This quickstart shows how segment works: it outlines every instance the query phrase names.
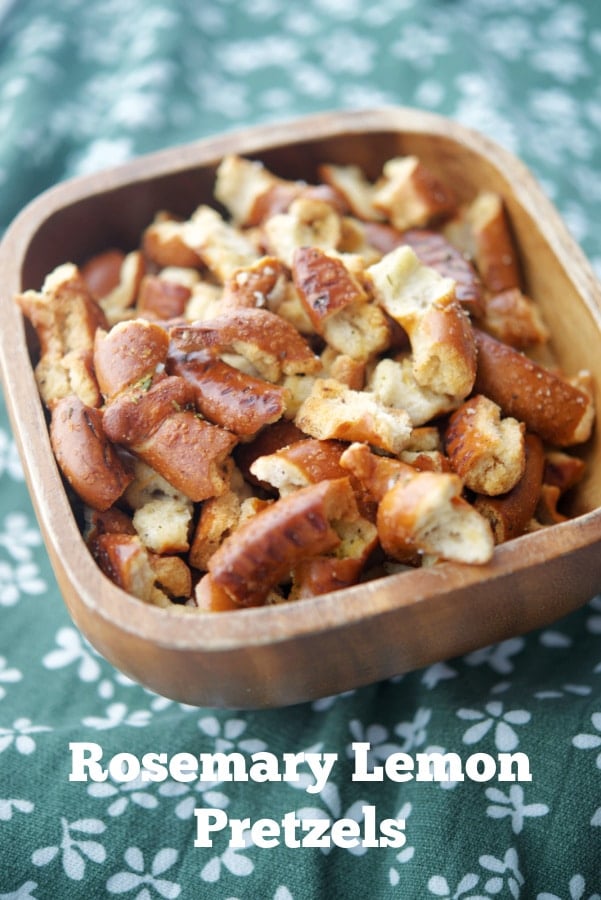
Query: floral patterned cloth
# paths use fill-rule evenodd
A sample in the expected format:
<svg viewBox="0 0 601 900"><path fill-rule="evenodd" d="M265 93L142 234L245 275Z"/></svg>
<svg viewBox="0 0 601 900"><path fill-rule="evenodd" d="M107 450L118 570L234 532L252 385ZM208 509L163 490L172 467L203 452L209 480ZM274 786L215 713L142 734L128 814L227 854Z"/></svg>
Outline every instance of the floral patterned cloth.
<svg viewBox="0 0 601 900"><path fill-rule="evenodd" d="M0 898L185 898L281 900L336 898L591 900L601 897L601 596L549 628L359 690L287 709L243 713L185 707L150 693L118 673L87 645L68 618L41 541L2 401L0 418ZM601 273L601 4L594 0L326 0L0 0L0 227L4 228L30 198L61 179L122 161L134 155L241 126L320 110L394 103L437 111L480 130L521 156L538 178L596 268ZM118 753L243 753L331 753L338 760L319 791L312 791L308 769L297 782L142 780L69 781L72 761L69 744L84 742L101 746L106 762ZM201 809L232 819L354 820L365 830L368 818L405 820L405 841L397 846L263 846L257 834L233 845L226 830L215 831L212 847L195 846ZM351 745L368 743L370 767L384 766L393 754L451 750L459 755L523 752L529 758L532 781L354 781Z"/></svg>

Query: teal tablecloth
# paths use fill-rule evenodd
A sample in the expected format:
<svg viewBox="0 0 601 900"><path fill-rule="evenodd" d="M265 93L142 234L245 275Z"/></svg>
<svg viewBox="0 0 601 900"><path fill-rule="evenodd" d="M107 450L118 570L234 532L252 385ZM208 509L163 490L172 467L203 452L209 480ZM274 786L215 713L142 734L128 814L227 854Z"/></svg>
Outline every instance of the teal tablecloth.
<svg viewBox="0 0 601 900"><path fill-rule="evenodd" d="M601 596L550 628L351 693L284 710L250 713L187 708L154 695L125 679L91 650L70 621L49 567L2 404L0 418L0 900L8 898L256 898L262 900L305 900L309 898L518 898L590 900L601 896ZM30 198L63 178L118 162L138 154L244 125L327 109L396 103L435 110L483 131L522 157L542 183L598 272L601 268L601 4L596 0L305 0L103 0L0 0L0 222L3 228ZM107 759L120 752L271 752L278 757L296 751L337 754L337 762L319 792L309 792L310 778L295 782L69 782L70 742L97 743ZM242 847L231 846L227 831L216 831L212 847L198 847L196 809L223 810L226 818L370 819L405 818L404 846L319 848L259 845L245 837ZM370 743L370 764L381 765L395 752L445 748L461 755L521 751L530 759L531 782L352 782L351 743Z"/></svg>

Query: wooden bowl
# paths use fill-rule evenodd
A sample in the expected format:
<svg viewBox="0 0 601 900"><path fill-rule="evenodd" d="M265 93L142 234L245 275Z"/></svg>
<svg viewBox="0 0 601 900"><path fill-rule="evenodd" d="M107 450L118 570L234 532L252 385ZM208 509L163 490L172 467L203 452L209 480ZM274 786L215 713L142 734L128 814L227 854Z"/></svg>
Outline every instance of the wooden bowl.
<svg viewBox="0 0 601 900"><path fill-rule="evenodd" d="M527 170L517 159L485 138L441 117L401 108L316 115L290 123L262 126L159 152L103 172L58 185L30 204L11 225L0 247L2 374L9 412L39 522L60 588L73 620L98 651L129 676L165 696L194 705L255 708L292 704L358 687L544 626L587 602L601 586L601 428L583 450L589 472L573 497L570 521L522 537L499 547L489 565L473 566L449 563L407 572L293 604L211 614L183 614L145 605L117 588L100 572L85 546L51 452L45 417L34 378L24 322L12 297L21 290L40 287L46 274L63 261L79 262L110 245L132 250L158 208L187 216L201 202L211 202L216 167L224 154L232 152L258 158L281 176L313 180L318 162L356 163L375 179L384 160L395 155L417 154L466 200L485 187L503 195L520 249L527 292L538 301L552 334L552 350L568 374L588 367L597 383L597 408L601 407L601 290L579 249Z"/></svg>

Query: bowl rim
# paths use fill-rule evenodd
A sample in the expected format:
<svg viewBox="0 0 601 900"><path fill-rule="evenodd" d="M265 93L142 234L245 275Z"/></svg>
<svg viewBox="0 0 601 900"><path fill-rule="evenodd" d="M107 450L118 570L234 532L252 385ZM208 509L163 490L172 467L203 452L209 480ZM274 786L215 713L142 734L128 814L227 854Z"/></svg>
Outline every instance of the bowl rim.
<svg viewBox="0 0 601 900"><path fill-rule="evenodd" d="M537 220L543 238L551 245L560 263L601 330L601 289L585 256L569 234L561 218L524 164L512 153L476 131L446 117L408 107L394 106L324 112L235 130L142 155L111 168L73 178L53 186L28 203L9 226L0 244L0 271L8 273L0 302L10 326L0 332L0 370L10 419L21 456L29 490L57 579L72 614L77 617L68 600L69 591L75 591L88 610L123 631L157 644L201 653L277 644L320 631L341 629L350 622L360 623L365 616L377 616L492 579L496 579L544 563L548 555L548 530L528 534L496 548L492 562L480 567L444 562L431 569L418 569L359 584L344 590L294 603L227 612L217 615L199 615L198 610L173 610L144 605L144 615L138 615L142 603L116 586L102 573L86 549L51 451L44 414L31 367L17 373L10 367L25 345L23 321L12 295L18 290L24 253L43 220L68 205L99 194L182 170L200 168L216 162L229 151L249 155L348 134L371 132L427 133L451 139L482 156L507 179L520 179L520 204ZM552 527L560 556L601 541L601 507ZM32 429L37 430L40 443L28 440ZM64 558L65 542L69 545L69 559ZM391 586L398 586L398 595L392 595Z"/></svg>

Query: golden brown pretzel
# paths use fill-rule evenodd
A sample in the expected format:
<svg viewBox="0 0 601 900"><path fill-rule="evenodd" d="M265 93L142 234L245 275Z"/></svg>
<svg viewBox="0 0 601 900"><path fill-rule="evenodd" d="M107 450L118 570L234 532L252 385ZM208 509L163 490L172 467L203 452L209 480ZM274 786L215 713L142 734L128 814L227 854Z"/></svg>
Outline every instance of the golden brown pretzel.
<svg viewBox="0 0 601 900"><path fill-rule="evenodd" d="M331 552L341 541L332 525L332 521L358 517L354 494L348 478L323 481L298 490L266 507L222 543L209 562L209 571L215 584L241 605L250 605L258 603L305 558Z"/></svg>
<svg viewBox="0 0 601 900"><path fill-rule="evenodd" d="M252 308L234 309L215 319L172 328L170 333L176 349L182 352L207 351L217 355L226 352L239 353L251 362L262 377L275 383L284 374L309 374L317 372L321 367L321 362L300 334L290 323L268 310Z"/></svg>
<svg viewBox="0 0 601 900"><path fill-rule="evenodd" d="M490 522L496 544L498 544L519 536L526 531L534 515L541 493L544 468L544 455L542 442L538 436L530 433L525 436L526 463L523 476L513 489L504 495L493 497L478 496L474 503L475 509Z"/></svg>
<svg viewBox="0 0 601 900"><path fill-rule="evenodd" d="M105 398L111 398L123 391L137 384L143 385L146 381L151 382L156 373L163 368L169 346L169 338L165 329L157 324L140 319L127 321L116 325L108 332L101 329L97 331L94 343L94 365L99 385Z"/></svg>
<svg viewBox="0 0 601 900"><path fill-rule="evenodd" d="M286 389L242 372L218 358L210 355L199 353L184 354L173 352L168 359L168 371L183 378L193 388L196 407L208 420L243 437L251 437L263 427L280 419L286 408L287 393Z"/></svg>
<svg viewBox="0 0 601 900"><path fill-rule="evenodd" d="M67 480L86 504L96 510L105 511L122 495L133 476L125 467L104 431L101 412L97 408L88 407L75 395L58 400L53 407L50 428L50 437L53 451L60 467Z"/></svg>
<svg viewBox="0 0 601 900"><path fill-rule="evenodd" d="M541 436L544 440L561 447L584 442L590 435L593 423L594 411L591 397L564 378L545 368L518 351L475 328L474 333L478 356L475 390L491 399L500 406L504 414L524 422L528 430Z"/></svg>
<svg viewBox="0 0 601 900"><path fill-rule="evenodd" d="M488 522L462 497L463 483L455 473L417 472L414 477L398 481L382 498L378 506L377 525L380 542L385 552L394 559L404 562L410 560L417 554L427 554L445 559L474 564L481 564L490 560L494 548L493 537Z"/></svg>
<svg viewBox="0 0 601 900"><path fill-rule="evenodd" d="M493 401L479 393L463 403L451 416L444 437L445 449L453 470L459 474L468 488L475 492L490 495L499 495L511 490L522 476L525 469L524 424L511 417L501 419L501 410Z"/></svg>
<svg viewBox="0 0 601 900"><path fill-rule="evenodd" d="M347 269L343 261L327 254L319 248L306 246L297 248L293 255L292 278L311 321L317 333L323 333L323 322L351 304L368 300L362 287Z"/></svg>

